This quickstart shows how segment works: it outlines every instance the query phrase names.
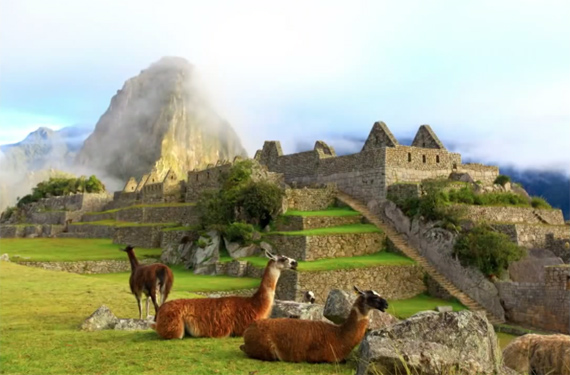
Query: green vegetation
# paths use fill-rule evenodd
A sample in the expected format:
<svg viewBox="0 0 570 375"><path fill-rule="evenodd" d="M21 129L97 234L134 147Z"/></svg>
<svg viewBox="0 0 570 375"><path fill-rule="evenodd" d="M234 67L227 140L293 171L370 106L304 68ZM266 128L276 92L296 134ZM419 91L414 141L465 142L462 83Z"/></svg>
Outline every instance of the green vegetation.
<svg viewBox="0 0 570 375"><path fill-rule="evenodd" d="M119 251L121 245L111 243L110 239L88 239L66 238L37 238L31 239L9 238L2 238L0 242L2 253L8 253L11 260L18 261L76 261L99 260L126 260L128 256L123 252ZM135 251L138 258L141 259L150 257L155 258L159 257L161 253L161 248L136 248Z"/></svg>
<svg viewBox="0 0 570 375"><path fill-rule="evenodd" d="M88 179L84 176L77 178L51 177L49 180L40 182L32 189L32 193L25 196L18 200L17 207L21 208L25 205L31 203L36 202L43 198L50 196L59 196L68 195L74 193L97 193L105 191L105 187L101 181L95 176L91 175Z"/></svg>
<svg viewBox="0 0 570 375"><path fill-rule="evenodd" d="M110 220L99 220L101 221L84 222L80 222L70 223L74 226L89 225L99 225L119 227L130 227L151 226L162 226L167 227L178 226L178 223L173 222L171 223L141 223L129 222Z"/></svg>
<svg viewBox="0 0 570 375"><path fill-rule="evenodd" d="M226 239L231 242L238 242L244 244L251 244L254 231L254 227L250 224L238 222L234 222L226 227L223 233Z"/></svg>
<svg viewBox="0 0 570 375"><path fill-rule="evenodd" d="M270 232L267 234L272 235L277 234L282 235L305 236L327 235L342 234L369 233L381 233L381 230L373 224L347 224L338 226L323 228L319 228L297 231L280 231Z"/></svg>
<svg viewBox="0 0 570 375"><path fill-rule="evenodd" d="M185 269L183 266L170 266L174 274L175 286L176 290L188 292L208 292L223 291L258 288L261 279L242 277L196 275L190 270ZM101 279L118 282L128 282L130 272L121 272L119 273L86 275L86 276Z"/></svg>
<svg viewBox="0 0 570 375"><path fill-rule="evenodd" d="M326 259L322 259L314 261L299 261L298 272L325 271L343 269L350 269L380 266L400 266L415 265L414 261L406 257L392 253L381 251L375 254L350 257L342 257ZM257 268L263 268L267 265L268 259L263 257L246 257L239 260L245 260L249 262Z"/></svg>
<svg viewBox="0 0 570 375"><path fill-rule="evenodd" d="M405 319L420 311L431 310L435 310L437 306L452 306L454 312L468 309L455 299L451 300L444 300L430 296L426 294L420 294L412 298L403 300L390 300L387 312L401 319Z"/></svg>
<svg viewBox="0 0 570 375"><path fill-rule="evenodd" d="M354 374L354 365L308 364L266 362L249 359L238 348L243 342L243 338L162 340L152 331L113 331L83 332L77 329L82 321L104 303L118 316L124 318L136 318L138 314L135 300L130 292L127 280L111 281L95 277L48 271L3 262L0 271L0 282L2 289L0 296L0 345L2 349L1 372L8 374L113 374L119 375L136 374L145 375L158 374L169 375L190 373L198 375L213 374L324 374ZM176 280L170 299L191 298L196 295L182 291Z"/></svg>
<svg viewBox="0 0 570 375"><path fill-rule="evenodd" d="M501 332L497 332L496 334L498 339L499 345L500 348L503 349L513 340L518 337L518 336L511 334Z"/></svg>
<svg viewBox="0 0 570 375"><path fill-rule="evenodd" d="M509 176L505 175L498 175L494 181L494 184L498 184L504 186L505 186L506 183L511 182L511 178Z"/></svg>
<svg viewBox="0 0 570 375"><path fill-rule="evenodd" d="M355 211L348 207L332 207L325 210L315 211L305 211L289 210L282 216L295 216L312 217L316 216L335 217L360 216L359 212Z"/></svg>
<svg viewBox="0 0 570 375"><path fill-rule="evenodd" d="M542 209L552 209L552 207L544 198L540 197L532 197L531 200L531 205L533 208Z"/></svg>
<svg viewBox="0 0 570 375"><path fill-rule="evenodd" d="M470 230L462 233L458 238L454 246L454 255L457 255L463 265L471 265L476 267L484 274L488 276L494 275L500 277L504 271L508 268L509 263L521 259L525 254L525 249L513 243L507 235L493 231L493 229L486 225L478 225Z"/></svg>
<svg viewBox="0 0 570 375"><path fill-rule="evenodd" d="M191 206L195 206L197 203L158 203L156 204L141 204L129 206L121 208L112 209L104 211L92 212L85 213L84 215L93 215L104 214L115 213L122 210L126 210L136 208L141 208L164 207L176 207Z"/></svg>

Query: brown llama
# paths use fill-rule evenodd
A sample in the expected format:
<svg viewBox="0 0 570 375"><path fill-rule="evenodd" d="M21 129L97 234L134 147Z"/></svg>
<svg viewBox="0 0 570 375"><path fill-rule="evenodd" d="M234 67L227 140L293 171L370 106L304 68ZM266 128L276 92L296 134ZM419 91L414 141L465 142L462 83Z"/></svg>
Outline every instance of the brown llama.
<svg viewBox="0 0 570 375"><path fill-rule="evenodd" d="M570 336L561 334L549 335L527 334L513 340L507 345L503 351L503 364L519 373L543 375L549 374L566 375L570 375Z"/></svg>
<svg viewBox="0 0 570 375"><path fill-rule="evenodd" d="M256 293L250 297L243 297L233 296L217 298L187 299L172 300L164 304L159 311L156 322L152 327L164 339L182 339L186 333L194 337L215 337L242 336L243 332L252 322L266 318L270 315L274 299L276 285L282 270L289 269L295 270L298 264L296 260L283 256L276 256L266 251L266 255L270 258L263 275L260 286Z"/></svg>
<svg viewBox="0 0 570 375"><path fill-rule="evenodd" d="M268 361L307 362L341 362L348 356L353 349L364 337L369 321L368 315L372 308L384 311L388 306L388 302L372 290L361 291L355 285L354 289L358 296L346 321L339 325L326 322L285 318L261 320L250 325L244 332L244 344L240 347L249 357Z"/></svg>
<svg viewBox="0 0 570 375"><path fill-rule="evenodd" d="M148 317L149 315L149 296L153 303L155 310L155 320L160 306L165 302L171 290L174 278L171 269L163 264L159 263L144 265L140 265L134 253L134 248L129 245L124 249L120 249L127 253L131 266L131 274L129 282L131 291L137 300L139 312L139 319L142 319L142 309L141 296L144 292L146 296L146 311ZM156 293L160 292L160 305L157 302Z"/></svg>

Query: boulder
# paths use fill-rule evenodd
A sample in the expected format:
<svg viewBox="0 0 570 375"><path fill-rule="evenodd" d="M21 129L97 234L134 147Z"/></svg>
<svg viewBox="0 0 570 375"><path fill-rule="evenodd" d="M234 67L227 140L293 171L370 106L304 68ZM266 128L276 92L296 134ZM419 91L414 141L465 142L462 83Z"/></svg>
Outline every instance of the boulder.
<svg viewBox="0 0 570 375"><path fill-rule="evenodd" d="M113 329L117 323L118 319L110 310L106 305L102 305L81 324L81 329L87 331L95 331L107 329Z"/></svg>
<svg viewBox="0 0 570 375"><path fill-rule="evenodd" d="M0 256L0 261L4 261L9 262L10 260L9 255L6 253L5 253Z"/></svg>
<svg viewBox="0 0 570 375"><path fill-rule="evenodd" d="M235 259L253 256L260 254L260 248L255 244L251 244L246 246L240 244L236 242L229 242L224 237L224 242L227 250L230 256Z"/></svg>
<svg viewBox="0 0 570 375"><path fill-rule="evenodd" d="M220 243L221 239L219 233L216 231L210 231L204 236L200 236L198 243L201 244L205 244L205 246L201 247L196 244L192 247L192 257L187 265L189 268L193 267L196 274L215 274L215 265L219 258Z"/></svg>
<svg viewBox="0 0 570 375"><path fill-rule="evenodd" d="M551 251L547 250L543 252L538 249L533 249L525 258L511 263L508 268L510 280L516 282L539 283L544 283L545 271L544 267L554 265L564 264L562 259L554 255Z"/></svg>
<svg viewBox="0 0 570 375"><path fill-rule="evenodd" d="M118 320L114 327L114 330L135 331L143 330L147 330L151 329L151 325L153 322L154 317L150 317L146 320L142 319L118 319Z"/></svg>
<svg viewBox="0 0 570 375"><path fill-rule="evenodd" d="M342 324L348 317L352 308L352 306L357 297L355 294L338 289L334 289L330 291L324 306L323 314L325 318L337 324ZM372 310L369 316L370 322L368 328L371 329L379 329L398 322L400 321L390 314L376 310Z"/></svg>
<svg viewBox="0 0 570 375"><path fill-rule="evenodd" d="M483 313L467 311L438 313L429 311L416 314L408 319L382 329L369 332L359 346L357 375L407 373L427 375L435 375L451 373L456 375L465 374L499 374L504 372L500 364L501 355L493 327L488 321Z"/></svg>
<svg viewBox="0 0 570 375"><path fill-rule="evenodd" d="M289 318L320 321L326 321L323 315L323 306L318 304L302 303L291 301L285 301L275 300L273 306L270 318Z"/></svg>
<svg viewBox="0 0 570 375"><path fill-rule="evenodd" d="M187 238L183 238L181 242L177 244L176 243L170 244L167 247L162 253L160 259L162 263L169 264L187 264L191 261L192 255L192 241L186 239Z"/></svg>
<svg viewBox="0 0 570 375"><path fill-rule="evenodd" d="M436 309L437 312L451 312L453 311L453 307L451 306L437 306Z"/></svg>

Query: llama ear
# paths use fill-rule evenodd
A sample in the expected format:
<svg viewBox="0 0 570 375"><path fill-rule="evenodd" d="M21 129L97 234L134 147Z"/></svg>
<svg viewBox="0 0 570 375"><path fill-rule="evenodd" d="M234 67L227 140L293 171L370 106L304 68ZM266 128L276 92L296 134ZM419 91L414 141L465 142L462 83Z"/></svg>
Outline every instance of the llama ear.
<svg viewBox="0 0 570 375"><path fill-rule="evenodd" d="M353 286L355 294L363 295L365 293L361 291L357 286Z"/></svg>
<svg viewBox="0 0 570 375"><path fill-rule="evenodd" d="M268 259L276 260L276 259L275 255L274 255L268 251L266 249L265 252L266 257L270 258Z"/></svg>

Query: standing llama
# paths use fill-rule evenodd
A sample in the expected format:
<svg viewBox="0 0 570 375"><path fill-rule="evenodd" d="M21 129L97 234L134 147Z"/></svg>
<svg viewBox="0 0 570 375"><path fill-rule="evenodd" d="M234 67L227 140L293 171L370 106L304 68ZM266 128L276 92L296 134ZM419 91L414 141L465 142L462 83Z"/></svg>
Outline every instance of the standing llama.
<svg viewBox="0 0 570 375"><path fill-rule="evenodd" d="M182 339L186 333L194 337L215 337L242 336L244 330L255 321L266 318L270 315L274 299L276 285L282 270L289 269L296 270L298 264L296 260L283 256L276 256L266 251L266 256L270 259L265 269L260 286L256 293L250 297L239 297L235 296L216 298L190 299L180 299L170 301L161 306L156 322L152 327L162 337L166 339Z"/></svg>
<svg viewBox="0 0 570 375"><path fill-rule="evenodd" d="M570 336L561 334L545 335L531 334L527 334L513 340L507 345L503 351L503 359L504 365L520 373L526 374L530 373L540 375L552 374L563 375L570 375Z"/></svg>
<svg viewBox="0 0 570 375"><path fill-rule="evenodd" d="M142 319L142 309L141 296L143 292L146 296L146 309L147 317L149 314L149 297L151 298L155 309L155 320L159 309L159 305L157 302L156 293L160 292L160 305L166 301L171 290L174 278L171 270L166 265L158 263L147 265L140 265L134 253L134 248L129 245L124 249L120 249L127 253L131 266L131 274L129 282L131 291L135 296L138 304L139 314L139 319Z"/></svg>
<svg viewBox="0 0 570 375"><path fill-rule="evenodd" d="M339 325L326 322L283 318L258 321L250 325L244 332L244 344L240 347L249 357L269 361L277 360L291 362L339 362L345 359L353 349L363 338L369 322L368 315L372 308L384 311L388 306L387 301L372 290L361 291L355 285L354 289L358 296L346 321Z"/></svg>

